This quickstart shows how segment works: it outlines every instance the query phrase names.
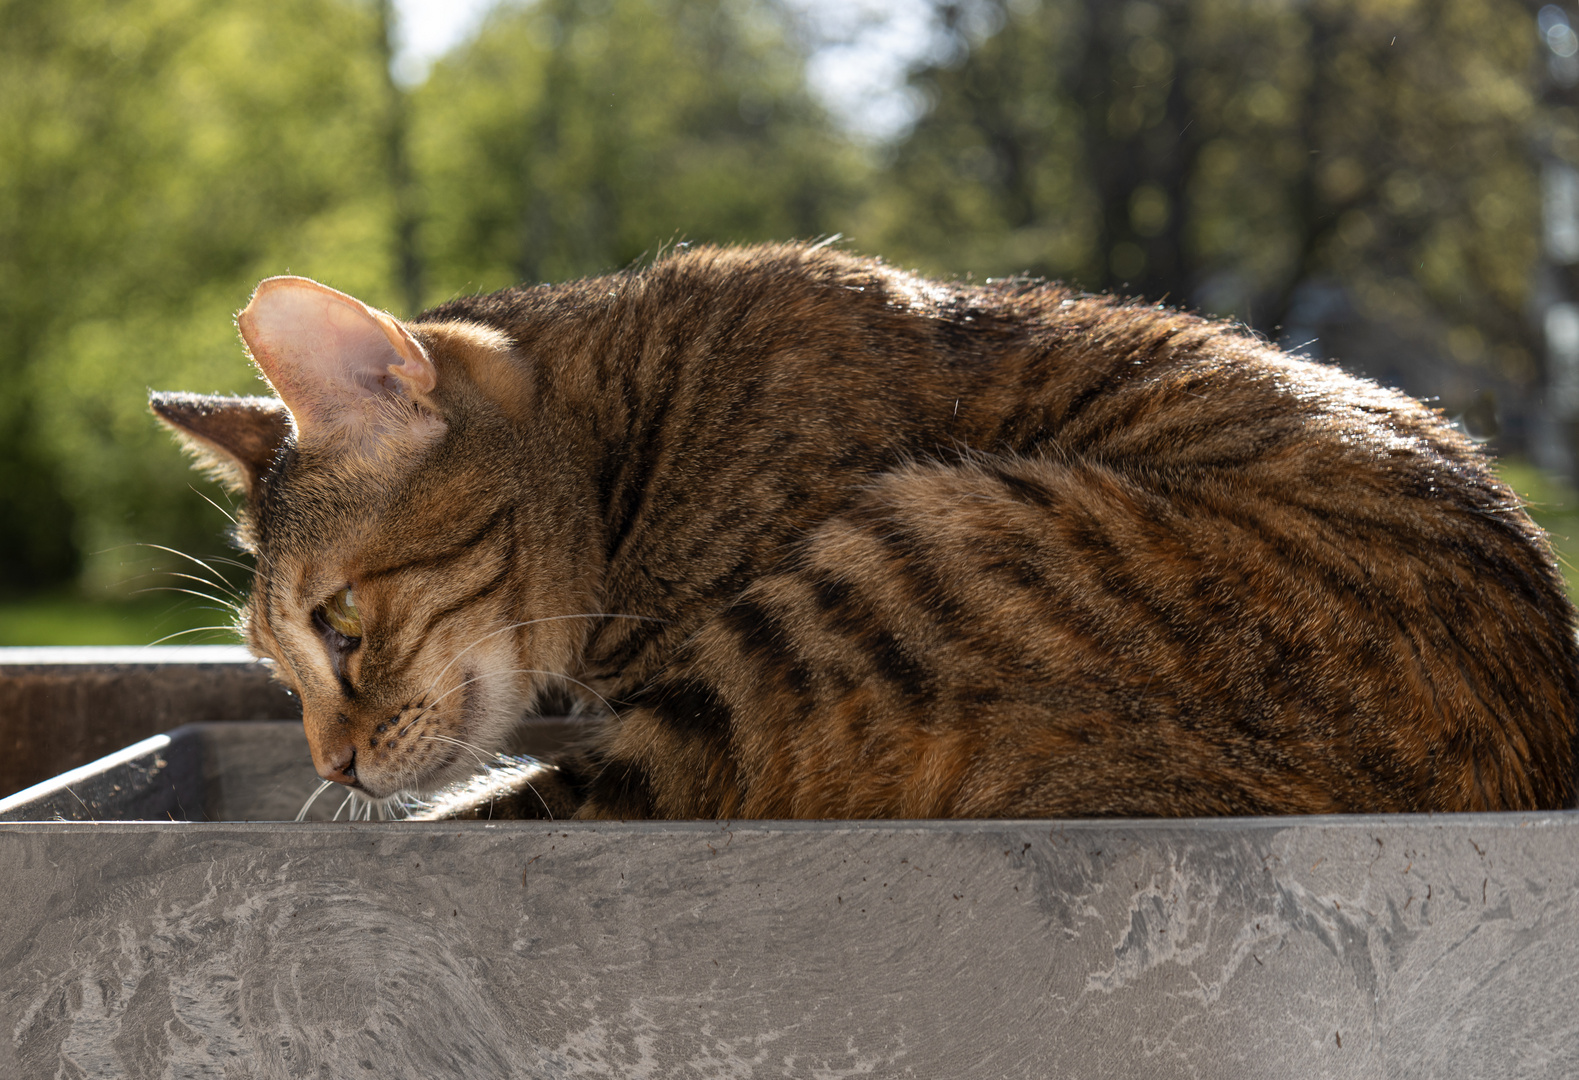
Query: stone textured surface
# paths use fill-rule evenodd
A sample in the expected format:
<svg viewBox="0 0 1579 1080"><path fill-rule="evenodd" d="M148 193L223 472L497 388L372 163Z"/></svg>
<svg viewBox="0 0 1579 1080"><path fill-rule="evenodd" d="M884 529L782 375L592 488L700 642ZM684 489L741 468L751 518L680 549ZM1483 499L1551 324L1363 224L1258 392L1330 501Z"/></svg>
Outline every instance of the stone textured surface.
<svg viewBox="0 0 1579 1080"><path fill-rule="evenodd" d="M331 820L345 812L349 794L337 786L312 798L321 781L312 768L308 744L300 721L251 721L189 724L142 741L106 757L0 799L0 822L137 820L176 821L291 821L305 810L308 820ZM579 722L564 718L533 718L520 723L512 747L519 753L541 756L585 733Z"/></svg>
<svg viewBox="0 0 1579 1080"><path fill-rule="evenodd" d="M171 646L123 648L0 648L0 798L147 737L193 722L300 718L300 706L270 675L269 669L252 658L244 648L221 646Z"/></svg>
<svg viewBox="0 0 1579 1080"><path fill-rule="evenodd" d="M704 823L604 825L536 823L0 823L0 1078L547 1077L1568 1077L1579 1075L1579 813L1177 822ZM7 748L75 763L192 720L278 715L265 671L236 657L182 654L22 656L0 649L0 732ZM222 723L170 731L168 742L40 796L40 813L256 818L290 817L315 784L299 725ZM572 726L531 725L521 750L550 749Z"/></svg>
<svg viewBox="0 0 1579 1080"><path fill-rule="evenodd" d="M694 824L0 824L0 1076L251 1077L461 1076L822 1077L1561 1077L1579 1074L1579 815L1553 814L1144 823Z"/></svg>

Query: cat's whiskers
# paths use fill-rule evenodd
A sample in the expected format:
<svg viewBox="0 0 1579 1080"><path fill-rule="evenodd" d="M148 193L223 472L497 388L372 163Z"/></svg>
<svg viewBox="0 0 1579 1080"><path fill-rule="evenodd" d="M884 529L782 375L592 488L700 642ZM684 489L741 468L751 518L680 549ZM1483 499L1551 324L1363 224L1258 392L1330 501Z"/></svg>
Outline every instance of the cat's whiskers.
<svg viewBox="0 0 1579 1080"><path fill-rule="evenodd" d="M235 612L240 610L240 605L223 597L178 585L165 585L163 586L152 586L132 591L131 595L138 596L159 592L179 593L196 597L208 601L214 609Z"/></svg>
<svg viewBox="0 0 1579 1080"><path fill-rule="evenodd" d="M168 546L153 543L127 545L165 552L185 560L206 573L201 575L179 570L156 570L137 577L145 578L166 575L204 588L192 588L179 585L159 585L135 590L133 596L157 592L172 592L194 597L208 602L212 609L238 619L235 623L186 628L164 636L150 643L155 646L192 633L217 632L232 635L239 635L239 622L246 607L246 597L221 573L209 561ZM252 568L235 560L217 556L212 559L251 572Z"/></svg>
<svg viewBox="0 0 1579 1080"><path fill-rule="evenodd" d="M389 795L378 798L367 796L353 789L349 790L329 820L337 821L348 808L347 821L371 821L375 808L380 820L390 820L391 813L403 809L403 801L411 797L404 787ZM293 820L303 822L311 808L322 793L334 786L335 782L326 780L321 782L308 798Z"/></svg>
<svg viewBox="0 0 1579 1080"><path fill-rule="evenodd" d="M250 577L254 575L266 583L272 576L269 567L269 559L266 553L259 552L254 554L255 563L248 563L224 556L212 555L203 560L180 550L154 543L142 542L126 546L142 547L166 552L187 560L207 571L219 580L208 580L204 582L236 597L238 609L245 608L247 597L229 587L229 579L211 564L220 564L240 570Z"/></svg>
<svg viewBox="0 0 1579 1080"><path fill-rule="evenodd" d="M149 643L150 646L162 644L174 638L190 634L211 631L234 633L236 628L231 625L206 625L208 626L193 627L174 632Z"/></svg>
<svg viewBox="0 0 1579 1080"><path fill-rule="evenodd" d="M430 741L450 744L468 752L474 757L480 767L486 768L492 755L476 744L457 738L429 733L419 736L418 741Z"/></svg>
<svg viewBox="0 0 1579 1080"><path fill-rule="evenodd" d="M523 779L522 781L525 785L539 801L543 807L549 821L555 820L552 810L544 797L530 780ZM490 802L490 813L492 804Z"/></svg>
<svg viewBox="0 0 1579 1080"><path fill-rule="evenodd" d="M613 717L618 718L618 712L601 694L586 684L569 676L537 669L517 668L482 673L467 680L424 705L420 710L395 736L399 739L446 697L470 684L489 677L523 673L536 674L571 682L585 689L600 701ZM419 737L439 742L447 742L469 750L478 755L487 754L484 749L472 743L446 736L427 733ZM523 782L539 800L550 820L554 820L552 810L543 796L530 781L523 778ZM490 763L482 756L478 756L478 764L485 772ZM494 760L501 760L503 755L494 755Z"/></svg>
<svg viewBox="0 0 1579 1080"><path fill-rule="evenodd" d="M497 787L498 777L508 774L507 783L520 782L538 798L548 820L554 820L552 809L542 794L527 777L538 772L551 771L555 768L533 757L493 754L490 761L484 763L482 771L466 779L452 783L431 794L411 794L402 806L408 819L419 814L426 815L449 804L475 811L480 804L478 800L486 794L489 809L488 816L492 817L492 808L498 798L510 789Z"/></svg>
<svg viewBox="0 0 1579 1080"><path fill-rule="evenodd" d="M597 618L622 619L667 623L669 621L657 617L595 612L541 617L508 624L484 635L461 650L430 680L429 690L435 689L438 683L453 665L472 649L498 635L517 629L541 623L573 619Z"/></svg>
<svg viewBox="0 0 1579 1080"><path fill-rule="evenodd" d="M218 580L213 580L178 571L169 571L169 575L188 581L213 588L224 594L233 603L238 606L244 603L245 597L239 592L222 579Z"/></svg>
<svg viewBox="0 0 1579 1080"><path fill-rule="evenodd" d="M207 561L182 551L164 545L153 543L143 543L135 545L165 552L187 560L193 563L216 578L224 580L224 575L220 573ZM214 561L224 562L251 573L253 568L234 560L219 556L213 556Z"/></svg>
<svg viewBox="0 0 1579 1080"><path fill-rule="evenodd" d="M323 780L308 798L296 816L294 820L298 822L305 820L306 816L315 802L323 792L333 786L334 781Z"/></svg>
<svg viewBox="0 0 1579 1080"><path fill-rule="evenodd" d="M207 593L179 586L156 586L144 589L136 590L133 595L139 595L155 592L173 592L192 596L209 601L215 606L212 610L221 610L239 614L241 605Z"/></svg>
<svg viewBox="0 0 1579 1080"><path fill-rule="evenodd" d="M394 735L388 742L392 743L397 742L405 736L415 724L422 720L430 710L430 706L424 697L419 705L415 706L416 712Z"/></svg>
<svg viewBox="0 0 1579 1080"><path fill-rule="evenodd" d="M217 609L238 613L242 610L242 603L236 599L219 596L214 594L177 585L153 586L133 591L132 595L142 595L157 592L170 592L181 593L209 601L212 605L216 605Z"/></svg>
<svg viewBox="0 0 1579 1080"><path fill-rule="evenodd" d="M471 684L486 678L522 673L539 675L568 682L581 687L598 699L609 711L610 715L617 718L618 714L610 702L589 685L565 674L538 669L522 668L511 668L485 672L466 680L435 698L425 706L411 724L431 710L445 698Z"/></svg>
<svg viewBox="0 0 1579 1080"><path fill-rule="evenodd" d="M228 609L239 609L244 601L243 597L233 589L229 582L221 578L217 580L175 570L152 569L147 572L128 577L119 582L123 586L129 586L138 582L167 577L176 577L224 594L230 599L223 598L211 592L185 590L183 586L153 585L131 590L132 596L161 591L184 591L224 606Z"/></svg>
<svg viewBox="0 0 1579 1080"><path fill-rule="evenodd" d="M182 570L169 570L154 568L145 573L134 575L123 580L121 585L130 585L140 581L169 577L176 577L217 590L226 594L239 602L244 598L229 581L221 575L211 571L212 576L203 576L186 572Z"/></svg>
<svg viewBox="0 0 1579 1080"><path fill-rule="evenodd" d="M260 571L260 567L266 558L262 553L251 557L256 561L247 562L226 556L211 554L200 560L204 568L214 573L218 572L213 564L218 564L234 568L243 572L250 576ZM197 558L188 553L147 542L141 542L132 546L145 547L168 551L184 558L191 559Z"/></svg>
<svg viewBox="0 0 1579 1080"><path fill-rule="evenodd" d="M216 502L193 485L189 484L189 489L193 491L197 494L222 514L233 525L239 525L238 521L231 512L222 507Z"/></svg>
<svg viewBox="0 0 1579 1080"><path fill-rule="evenodd" d="M499 634L539 623L582 618L625 619L665 623L669 621L656 617L611 613L593 612L542 617L512 623L485 634L456 654L434 677L420 696L425 702L410 720L396 732L395 739L403 738L414 724L420 720L444 698L472 682L494 675L525 673L560 679L581 687L598 699L613 717L619 714L606 699L590 686L565 674L535 669L522 668L487 672L459 684L430 701L426 701L427 695L435 690L443 677L465 653Z"/></svg>
<svg viewBox="0 0 1579 1080"><path fill-rule="evenodd" d="M508 624L484 635L461 650L446 663L434 677L430 680L428 688L423 691L423 697L437 687L438 683L443 677L468 651L501 634L530 625L537 620L528 620Z"/></svg>

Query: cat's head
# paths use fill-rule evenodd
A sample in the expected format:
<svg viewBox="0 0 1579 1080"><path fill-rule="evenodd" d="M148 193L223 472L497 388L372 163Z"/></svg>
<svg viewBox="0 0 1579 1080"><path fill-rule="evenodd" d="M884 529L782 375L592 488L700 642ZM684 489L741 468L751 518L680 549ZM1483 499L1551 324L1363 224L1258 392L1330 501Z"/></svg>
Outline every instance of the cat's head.
<svg viewBox="0 0 1579 1080"><path fill-rule="evenodd" d="M257 558L255 582L242 619L246 641L298 694L318 773L380 798L400 790L429 790L471 772L503 739L544 681L565 673L576 650L580 620L558 617L589 609L587 592L547 517L533 514L532 478L514 429L497 406L497 387L523 363L511 342L495 329L472 323L406 323L304 277L264 280L237 321L248 350L279 398L231 398L155 393L151 406L209 468L245 499L237 540Z"/></svg>

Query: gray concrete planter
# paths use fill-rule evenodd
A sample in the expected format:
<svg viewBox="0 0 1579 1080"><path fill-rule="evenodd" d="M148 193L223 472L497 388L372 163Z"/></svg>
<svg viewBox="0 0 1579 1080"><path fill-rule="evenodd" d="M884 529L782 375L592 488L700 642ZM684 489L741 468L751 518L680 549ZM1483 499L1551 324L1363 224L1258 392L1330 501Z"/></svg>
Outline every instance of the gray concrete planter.
<svg viewBox="0 0 1579 1080"><path fill-rule="evenodd" d="M300 718L300 706L244 648L233 646L169 646L163 647L63 648L0 648L0 776L0 797L112 753L137 741L191 722Z"/></svg>
<svg viewBox="0 0 1579 1080"><path fill-rule="evenodd" d="M672 824L89 822L0 822L0 1077L714 1076L1157 1077L1579 1076L1579 814L1157 822L677 823ZM215 725L178 732L109 768L142 772L145 810L170 791L208 817L293 807L299 789L277 769L290 726ZM93 798L91 769L72 784Z"/></svg>

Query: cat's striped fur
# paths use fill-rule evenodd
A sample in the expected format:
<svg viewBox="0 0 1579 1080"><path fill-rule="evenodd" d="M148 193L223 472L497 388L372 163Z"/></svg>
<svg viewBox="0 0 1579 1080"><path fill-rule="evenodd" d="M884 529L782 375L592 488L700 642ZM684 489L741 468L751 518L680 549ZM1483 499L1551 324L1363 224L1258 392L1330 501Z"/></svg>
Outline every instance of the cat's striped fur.
<svg viewBox="0 0 1579 1080"><path fill-rule="evenodd" d="M1472 444L1415 400L1285 354L1235 329L1164 309L1037 284L939 285L827 247L688 249L622 275L454 300L385 335L399 353L353 403L304 386L292 355L339 347L326 336L271 346L266 312L242 329L285 403L156 395L155 410L211 454L249 498L240 539L259 559L245 634L299 693L319 770L376 797L453 780L499 744L545 686L585 687L602 720L594 737L526 789L514 778L481 812L632 817L850 817L1184 815L1566 807L1575 803L1577 657L1573 613L1546 541ZM325 635L320 606L347 585L362 616L360 640Z"/></svg>

